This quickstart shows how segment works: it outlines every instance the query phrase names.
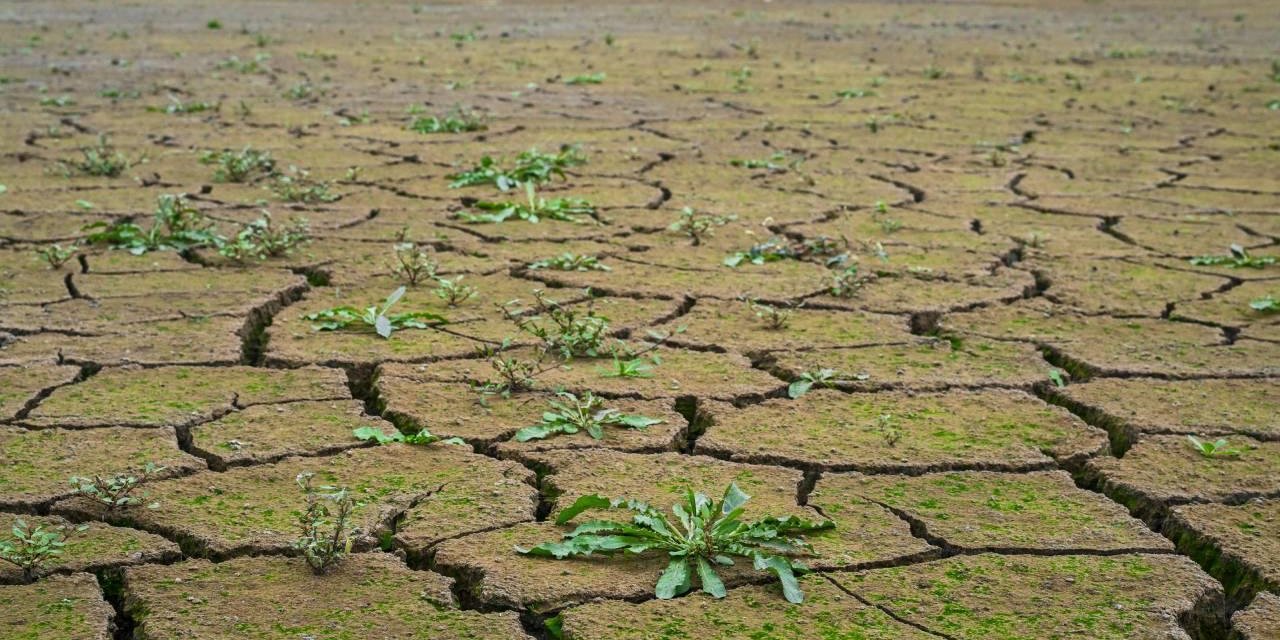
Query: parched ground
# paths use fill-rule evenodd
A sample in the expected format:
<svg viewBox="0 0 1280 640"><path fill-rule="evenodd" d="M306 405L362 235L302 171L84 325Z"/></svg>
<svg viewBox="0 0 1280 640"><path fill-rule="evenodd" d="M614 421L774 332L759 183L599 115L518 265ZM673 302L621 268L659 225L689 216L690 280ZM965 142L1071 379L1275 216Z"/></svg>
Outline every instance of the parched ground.
<svg viewBox="0 0 1280 640"><path fill-rule="evenodd" d="M1280 16L1271 2L762 2L712 3L3 2L0 18L0 542L17 521L76 532L37 581L0 561L0 637L25 639L320 638L825 639L1280 638ZM687 488L718 495L732 481L752 495L747 514L830 518L837 527L814 537L804 604L790 605L762 574L727 571L728 597L653 598L662 556L557 561L518 556L512 547L556 539L554 515L579 496L598 493L671 505ZM477 202L527 203L524 190L450 184L487 157L500 169L532 149L553 154L574 145L585 160L537 185L537 198L589 200L574 219L479 221ZM293 548L303 472L355 491L354 553L329 575L314 576ZM501 310L522 307L530 328L553 326L528 308L537 292L575 314L605 317L610 347L644 352L634 376L618 376L613 358L539 356L539 340ZM646 428L516 441L516 430L537 423L559 390L602 397L605 407L661 421ZM393 312L428 311L443 317L381 337L364 324L323 332L303 316L342 305L373 306L408 284ZM165 466L145 484L146 504L108 512L73 492L69 477L134 472L149 462ZM275 228L306 219L305 241L267 257L225 255L266 209ZM436 279L410 283L393 271L397 250L428 255L439 277L476 293L452 304ZM502 362L537 363L532 384L504 396L479 393ZM370 444L352 435L359 428L462 439L462 444ZM273 162L228 177L209 154L267 152ZM152 215L167 202L185 203L194 241ZM1227 455L1202 455L1186 436L1226 441ZM705 233L682 233L682 214L708 224ZM790 385L827 372L798 399ZM561 269L572 258L605 266Z"/></svg>

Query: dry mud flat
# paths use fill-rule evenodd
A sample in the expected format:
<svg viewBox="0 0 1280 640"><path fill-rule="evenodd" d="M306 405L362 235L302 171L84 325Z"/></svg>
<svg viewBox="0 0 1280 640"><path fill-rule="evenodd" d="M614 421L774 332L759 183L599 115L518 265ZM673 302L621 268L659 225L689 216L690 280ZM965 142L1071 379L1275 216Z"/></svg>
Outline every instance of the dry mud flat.
<svg viewBox="0 0 1280 640"><path fill-rule="evenodd" d="M33 527L66 533L65 546L31 575L0 560L0 637L30 640L221 638L661 639L1255 639L1280 637L1280 88L1276 12L1260 1L1223 3L910 4L762 3L429 5L100 3L12 4L0 9L0 546ZM731 481L752 496L745 515L831 520L835 528L811 534L803 603L789 603L772 577L742 562L721 571L728 595L656 599L662 553L552 560L514 553L568 532L555 518L583 495L638 499L665 509L691 490L719 497ZM352 491L351 554L327 575L313 575L297 551L300 473ZM308 315L378 306L400 285L407 291L389 313L427 313L384 338L360 321L322 332ZM110 509L76 492L70 477L133 473L156 464L135 505ZM529 440L521 432L578 401L592 414L644 420ZM536 193L489 173L560 153L575 160L524 179ZM592 343L567 360L559 349L571 333ZM269 218L279 252L261 241ZM280 231L306 219L302 240ZM453 184L476 166L479 185Z"/></svg>

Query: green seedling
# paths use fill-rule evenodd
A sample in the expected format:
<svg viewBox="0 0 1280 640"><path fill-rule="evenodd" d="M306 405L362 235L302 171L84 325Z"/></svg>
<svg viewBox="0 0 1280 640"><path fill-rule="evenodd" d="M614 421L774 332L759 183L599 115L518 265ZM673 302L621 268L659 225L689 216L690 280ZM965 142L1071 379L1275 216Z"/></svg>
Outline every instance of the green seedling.
<svg viewBox="0 0 1280 640"><path fill-rule="evenodd" d="M78 175L105 177L117 177L129 168L138 164L141 160L133 161L114 149L105 136L99 136L97 145L80 147L82 157L77 160L63 160L58 163L62 173L67 177Z"/></svg>
<svg viewBox="0 0 1280 640"><path fill-rule="evenodd" d="M7 540L0 540L0 559L16 566L21 570L24 582L33 582L43 574L48 565L62 555L68 538L66 525L46 530L42 524L32 528L21 518L17 518L11 530L11 538ZM89 525L80 525L71 531L81 532L87 529Z"/></svg>
<svg viewBox="0 0 1280 640"><path fill-rule="evenodd" d="M1193 435L1187 435L1188 440L1192 446L1198 453L1207 458L1228 457L1237 457L1242 453L1241 449L1230 446L1229 441L1221 437L1215 441L1211 442L1202 441Z"/></svg>
<svg viewBox="0 0 1280 640"><path fill-rule="evenodd" d="M577 357L599 357L613 352L605 347L610 328L608 319L589 308L584 314L575 309L547 299L542 291L537 290L533 292L536 304L530 309L515 309L519 301L512 301L499 306L505 317L512 322L522 331L540 340L543 353L555 353L566 359Z"/></svg>
<svg viewBox="0 0 1280 640"><path fill-rule="evenodd" d="M537 224L542 219L556 220L581 224L593 219L595 209L588 200L577 198L557 198L548 200L537 196L533 182L525 182L526 201L522 203L511 201L479 201L472 206L484 213L460 212L457 217L466 223L500 223L514 218Z"/></svg>
<svg viewBox="0 0 1280 640"><path fill-rule="evenodd" d="M173 95L169 95L169 103L163 106L147 106L146 109L149 112L172 114L182 114L199 113L207 111L217 111L220 107L220 103L212 103L199 101L193 102L183 102Z"/></svg>
<svg viewBox="0 0 1280 640"><path fill-rule="evenodd" d="M604 427L644 429L652 425L662 423L662 420L639 415L625 414L615 409L603 407L605 401L588 391L581 397L569 392L556 393L560 400L549 401L550 409L543 413L539 424L520 429L514 434L515 441L522 442L545 438L559 434L574 434L584 430L594 440L604 439Z"/></svg>
<svg viewBox="0 0 1280 640"><path fill-rule="evenodd" d="M1243 246L1233 243L1229 248L1229 255L1206 255L1193 258L1190 261L1192 265L1203 266L1224 266L1228 268L1249 268L1260 269L1276 263L1276 256L1252 256Z"/></svg>
<svg viewBox="0 0 1280 640"><path fill-rule="evenodd" d="M409 126L410 130L420 133L428 134L443 133L462 133L488 130L484 117L474 112L457 107L443 117L433 116L415 118Z"/></svg>
<svg viewBox="0 0 1280 640"><path fill-rule="evenodd" d="M881 414L877 419L873 431L881 436L886 445L893 448L900 441L904 434L903 430L898 426L893 415L889 414Z"/></svg>
<svg viewBox="0 0 1280 640"><path fill-rule="evenodd" d="M748 302L757 319L763 323L766 329L773 330L780 330L788 327L794 309L766 304L753 299Z"/></svg>
<svg viewBox="0 0 1280 640"><path fill-rule="evenodd" d="M751 91L750 80L753 75L752 69L747 66L741 66L737 71L730 72L730 76L734 79L732 90L737 93L744 93Z"/></svg>
<svg viewBox="0 0 1280 640"><path fill-rule="evenodd" d="M217 152L211 151L205 152L200 158L201 164L214 165L213 182L224 183L244 183L259 177L270 177L275 171L275 163L269 152L254 150L250 145L237 152L226 150Z"/></svg>
<svg viewBox="0 0 1280 640"><path fill-rule="evenodd" d="M158 196L156 209L151 226L146 229L133 222L121 221L109 223L101 221L87 225L82 229L89 232L84 241L92 245L104 244L114 249L126 250L135 255L141 255L149 251L166 250L184 251L199 247L218 244L218 237L213 230L213 222L191 204L184 194Z"/></svg>
<svg viewBox="0 0 1280 640"><path fill-rule="evenodd" d="M837 371L827 368L821 368L800 373L796 380L790 383L788 387L788 397L795 399L801 397L810 391L813 387L826 388L835 388L836 383L842 379ZM851 379L858 380L864 380L868 378L868 374L855 374Z"/></svg>
<svg viewBox="0 0 1280 640"><path fill-rule="evenodd" d="M48 264L50 269L59 269L69 260L77 254L79 248L74 245L67 247L63 247L59 244L55 243L36 250L37 256Z"/></svg>
<svg viewBox="0 0 1280 640"><path fill-rule="evenodd" d="M403 280L410 286L414 286L429 279L435 279L438 268L438 264L431 256L426 249L414 243L406 242L401 242L394 245L393 252L395 262L391 269L391 274L397 278Z"/></svg>
<svg viewBox="0 0 1280 640"><path fill-rule="evenodd" d="M391 308L402 298L406 291L405 287L401 286L391 293L381 305L371 305L362 310L349 306L341 306L306 315L303 319L313 322L313 329L320 331L332 331L353 328L373 328L376 334L385 339L389 339L394 331L414 328L425 329L431 326L448 323L447 319L436 313L423 311L394 314L389 313Z"/></svg>
<svg viewBox="0 0 1280 640"><path fill-rule="evenodd" d="M293 85L284 92L284 97L297 101L309 99L323 93L322 91L318 91L310 82L304 81Z"/></svg>
<svg viewBox="0 0 1280 640"><path fill-rule="evenodd" d="M564 80L564 84L572 86L576 85L599 84L603 83L606 78L606 74L602 72L597 73L576 75Z"/></svg>
<svg viewBox="0 0 1280 640"><path fill-rule="evenodd" d="M836 97L843 99L848 99L870 97L874 97L878 95L878 93L872 90L861 89L857 88L852 88L835 92Z"/></svg>
<svg viewBox="0 0 1280 640"><path fill-rule="evenodd" d="M74 106L76 103L73 97L66 95L55 97L45 97L41 98L39 104L42 106L52 106L61 107Z"/></svg>
<svg viewBox="0 0 1280 640"><path fill-rule="evenodd" d="M1050 370L1048 374L1049 379L1053 383L1055 387L1062 388L1066 386L1066 380L1063 371L1055 368Z"/></svg>
<svg viewBox="0 0 1280 640"><path fill-rule="evenodd" d="M654 377L651 372L654 364L659 364L656 355L648 361L643 358L622 358L615 354L612 361L612 369L597 369L604 378L624 378L645 379Z"/></svg>
<svg viewBox="0 0 1280 640"><path fill-rule="evenodd" d="M413 434L406 435L398 431L388 434L375 427L363 426L353 430L353 436L359 440L367 442L375 442L379 445L394 443L403 443L413 445L428 445L437 442L442 442L449 444L466 445L465 441L460 438L443 438L433 435L427 429L422 429Z"/></svg>
<svg viewBox="0 0 1280 640"><path fill-rule="evenodd" d="M500 354L512 345L512 338L504 338L499 348L484 347L478 350L478 356L485 358L497 375L498 380L490 380L476 385L476 390L482 394L509 397L513 393L532 389L537 376L558 366L559 364L543 365L544 354L540 352L538 360L525 360L514 357L504 357Z"/></svg>
<svg viewBox="0 0 1280 640"><path fill-rule="evenodd" d="M611 268L604 264L595 256L577 254L570 252L566 252L559 255L529 263L528 268L532 270L549 269L563 271L611 271Z"/></svg>
<svg viewBox="0 0 1280 640"><path fill-rule="evenodd" d="M326 485L317 487L312 486L313 472L302 472L294 479L305 494L306 508L298 516L300 535L293 544L294 549L300 552L314 573L320 575L325 574L351 552L353 542L350 535L349 522L356 503L346 487L340 488Z"/></svg>
<svg viewBox="0 0 1280 640"><path fill-rule="evenodd" d="M677 521L674 525L664 513L641 501L607 498L594 494L581 497L557 516L556 523L562 526L587 509L625 509L633 514L630 522L596 519L580 525L557 542L544 543L532 548L515 548L519 554L561 559L579 556L626 554L635 555L650 551L666 552L670 559L655 588L656 598L667 599L692 591L695 571L703 591L716 598L724 598L727 590L714 567L734 565L734 556L750 559L755 570L773 572L780 580L785 598L791 603L802 603L804 596L795 574L808 569L793 557L812 553L812 547L804 540L803 535L835 528L832 521L812 522L793 516L781 518L770 516L750 523L741 520L750 497L731 483L719 502L692 491L686 491L684 502L671 507Z"/></svg>
<svg viewBox="0 0 1280 640"><path fill-rule="evenodd" d="M458 188L491 184L503 191L507 191L526 183L542 184L548 182L554 177L566 178L565 168L586 164L586 159L577 145L562 145L558 153L552 154L541 153L535 147L516 156L511 169L503 169L492 157L484 156L478 165L470 170L447 176L451 181L449 188Z"/></svg>
<svg viewBox="0 0 1280 640"><path fill-rule="evenodd" d="M310 241L310 227L306 218L296 217L282 225L275 224L269 211L263 210L260 218L245 225L232 240L220 239L216 242L219 254L234 261L243 262L252 259L263 260L291 255L294 250Z"/></svg>
<svg viewBox="0 0 1280 640"><path fill-rule="evenodd" d="M338 200L340 196L330 191L331 182L311 178L308 171L291 166L287 173L277 173L270 187L273 194L280 199L287 202L308 203L326 203Z"/></svg>
<svg viewBox="0 0 1280 640"><path fill-rule="evenodd" d="M796 159L790 159L785 152L779 151L772 154L767 159L730 159L729 164L734 167L752 169L765 169L771 171L784 171L789 168L794 168L803 160L803 156L797 156Z"/></svg>
<svg viewBox="0 0 1280 640"><path fill-rule="evenodd" d="M715 228L722 226L736 219L736 215L716 215L701 213L696 213L691 207L683 207L678 218L667 227L668 231L678 233L689 237L693 246L699 246L704 239L711 237L714 233Z"/></svg>
<svg viewBox="0 0 1280 640"><path fill-rule="evenodd" d="M270 70L263 64L272 57L268 54L259 52L250 60L242 60L237 56L233 55L219 62L215 65L215 69L222 70L230 70L235 71L241 74L253 74L264 73Z"/></svg>
<svg viewBox="0 0 1280 640"><path fill-rule="evenodd" d="M132 507L141 504L146 496L137 494L138 489L152 477L167 468L148 461L138 473L124 473L106 477L96 474L90 477L82 476L72 476L69 480L75 494L81 495L103 506L110 513L122 508ZM152 507L158 506L153 503Z"/></svg>
<svg viewBox="0 0 1280 640"><path fill-rule="evenodd" d="M937 67L931 64L926 67L923 71L924 78L932 80L943 78L946 74L944 69Z"/></svg>
<svg viewBox="0 0 1280 640"><path fill-rule="evenodd" d="M448 279L441 277L436 278L437 287L432 292L450 307L454 307L476 296L479 291L474 287L460 283L465 276L459 275L452 279Z"/></svg>
<svg viewBox="0 0 1280 640"><path fill-rule="evenodd" d="M1250 308L1256 311L1264 313L1271 313L1280 312L1280 300L1273 296L1269 295L1263 297L1251 300L1249 304Z"/></svg>

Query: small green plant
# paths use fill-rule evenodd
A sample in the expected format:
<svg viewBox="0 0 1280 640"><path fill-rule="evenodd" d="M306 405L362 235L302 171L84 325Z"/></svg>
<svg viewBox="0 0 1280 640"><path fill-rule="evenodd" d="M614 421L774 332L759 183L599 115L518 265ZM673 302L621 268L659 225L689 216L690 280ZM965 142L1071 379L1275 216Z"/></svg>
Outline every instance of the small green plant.
<svg viewBox="0 0 1280 640"><path fill-rule="evenodd" d="M0 540L0 559L17 566L22 572L23 580L27 582L33 582L42 575L48 564L62 554L68 538L66 525L46 530L42 524L32 528L21 518L17 518L11 530L11 540ZM81 525L72 530L78 533L87 529L89 525Z"/></svg>
<svg viewBox="0 0 1280 640"><path fill-rule="evenodd" d="M283 93L284 97L297 101L309 99L323 93L322 91L316 89L314 85L307 81L303 81L293 85Z"/></svg>
<svg viewBox="0 0 1280 640"><path fill-rule="evenodd" d="M381 305L371 305L362 310L349 306L341 306L306 315L303 319L313 322L313 329L320 331L332 331L350 328L373 328L376 334L385 339L389 339L394 331L413 328L425 329L433 325L444 324L448 321L439 314L425 311L391 314L390 310L405 294L406 288L402 286L391 293Z"/></svg>
<svg viewBox="0 0 1280 640"><path fill-rule="evenodd" d="M80 147L82 157L77 160L62 160L58 164L64 176L82 175L104 177L117 177L125 171L139 162L131 160L118 151L111 145L106 137L100 135L96 145Z"/></svg>
<svg viewBox="0 0 1280 640"><path fill-rule="evenodd" d="M1208 458L1225 457L1237 457L1242 453L1241 449L1230 446L1229 441L1221 437L1215 441L1211 442L1202 441L1193 435L1187 435L1187 439L1194 449L1203 456Z"/></svg>
<svg viewBox="0 0 1280 640"><path fill-rule="evenodd" d="M301 535L293 544L294 549L300 552L314 573L320 575L326 573L350 553L353 543L351 538L349 521L356 504L347 488L339 488L327 485L316 487L311 484L315 473L304 472L297 475L295 480L305 494L306 508L297 515Z"/></svg>
<svg viewBox="0 0 1280 640"><path fill-rule="evenodd" d="M944 77L946 74L945 70L934 65L930 64L923 69L923 74L926 79L935 80Z"/></svg>
<svg viewBox="0 0 1280 640"><path fill-rule="evenodd" d="M1269 295L1251 300L1249 304L1250 308L1256 311L1264 313L1271 313L1280 312L1280 300L1273 296Z"/></svg>
<svg viewBox="0 0 1280 640"><path fill-rule="evenodd" d="M424 446L437 442L464 445L465 441L460 438L443 438L433 435L427 429L422 429L415 433L406 435L397 430L389 435L376 427L365 426L353 429L353 436L359 440L367 442L375 442L379 445L394 443L401 443Z"/></svg>
<svg viewBox="0 0 1280 640"><path fill-rule="evenodd" d="M503 191L507 191L527 183L542 184L550 181L554 177L565 178L565 168L586 164L586 158L577 145L563 145L556 154L541 153L535 147L516 156L511 169L503 169L492 157L484 156L478 165L470 170L447 176L451 181L449 188L458 188L491 184Z"/></svg>
<svg viewBox="0 0 1280 640"><path fill-rule="evenodd" d="M136 494L140 487L156 474L163 471L167 468L148 461L138 473L124 473L111 476L94 475L90 477L72 476L69 480L73 488L73 493L84 496L97 503L103 505L108 513L124 508L135 506L143 502L145 495Z"/></svg>
<svg viewBox="0 0 1280 640"><path fill-rule="evenodd" d="M513 437L519 442L546 438L558 434L573 434L584 431L595 440L604 439L604 427L615 427L641 429L664 421L640 415L625 414L615 409L603 407L605 401L588 391L580 397L570 392L557 392L560 401L549 400L550 410L543 413L539 424L519 429Z"/></svg>
<svg viewBox="0 0 1280 640"><path fill-rule="evenodd" d="M1233 243L1229 248L1229 255L1205 255L1190 259L1191 264L1199 266L1224 266L1230 268L1249 268L1260 269L1275 264L1277 259L1273 256L1252 256L1243 246Z"/></svg>
<svg viewBox="0 0 1280 640"><path fill-rule="evenodd" d="M831 277L831 281L827 289L830 295L839 298L852 298L857 296L867 281L865 277L859 275L858 266L854 263L834 273Z"/></svg>
<svg viewBox="0 0 1280 640"><path fill-rule="evenodd" d="M607 498L594 494L581 497L557 516L556 523L562 526L587 509L625 509L633 513L630 523L603 519L592 520L580 525L557 542L544 543L532 548L515 548L519 554L561 559L577 556L626 554L639 554L648 551L664 551L671 559L654 588L658 599L669 599L692 590L695 571L703 591L717 598L725 597L727 589L713 567L734 565L733 556L750 559L755 569L774 573L780 580L785 598L791 603L801 603L804 597L795 574L808 569L793 557L812 553L812 547L803 539L804 535L834 528L832 521L812 522L793 516L781 518L771 516L752 522L741 521L750 496L731 483L718 503L700 492L686 491L684 503L672 506L677 523L670 522L664 513L641 501Z"/></svg>
<svg viewBox="0 0 1280 640"><path fill-rule="evenodd" d="M556 353L565 359L576 357L596 357L613 353L606 345L610 327L608 319L590 308L584 313L546 298L542 291L534 290L535 305L530 309L515 309L518 300L499 306L505 317L526 333L539 339L543 353Z"/></svg>
<svg viewBox="0 0 1280 640"><path fill-rule="evenodd" d="M393 246L393 253L395 260L391 270L392 275L404 281L410 286L414 286L429 279L435 279L438 268L438 264L424 247L411 242L400 242Z"/></svg>
<svg viewBox="0 0 1280 640"><path fill-rule="evenodd" d="M207 22L206 27L211 30L217 30L222 28L222 23L218 20L214 19Z"/></svg>
<svg viewBox="0 0 1280 640"><path fill-rule="evenodd" d="M67 247L63 247L59 244L55 243L36 250L37 256L48 264L50 269L59 269L69 260L77 254L78 248L74 245Z"/></svg>
<svg viewBox="0 0 1280 640"><path fill-rule="evenodd" d="M790 322L793 311L793 309L766 304L753 299L748 302L757 319L763 323L766 329L773 330L780 330L786 328Z"/></svg>
<svg viewBox="0 0 1280 640"><path fill-rule="evenodd" d="M478 290L474 287L460 283L465 276L459 275L452 279L440 277L436 278L437 287L433 290L434 294L449 306L454 307L472 298L478 294Z"/></svg>
<svg viewBox="0 0 1280 640"><path fill-rule="evenodd" d="M513 218L535 223L543 219L555 220L581 224L593 219L595 209L588 200L577 198L557 198L548 200L537 196L533 182L525 182L526 202L506 201L478 201L472 206L484 213L460 212L457 217L467 223L500 223Z"/></svg>
<svg viewBox="0 0 1280 640"><path fill-rule="evenodd" d="M803 160L803 156L797 156L792 160L784 151L777 151L765 159L730 159L729 164L734 167L752 169L765 169L771 171L782 171L798 166Z"/></svg>
<svg viewBox="0 0 1280 640"><path fill-rule="evenodd" d="M813 387L826 388L834 388L839 375L834 369L823 368L800 373L797 379L788 385L788 397L795 399L801 397L810 391Z"/></svg>
<svg viewBox="0 0 1280 640"><path fill-rule="evenodd" d="M269 177L275 172L275 163L269 152L256 150L248 145L238 152L227 150L215 152L210 150L201 155L200 163L214 166L213 181L220 183L245 183L256 177Z"/></svg>
<svg viewBox="0 0 1280 640"><path fill-rule="evenodd" d="M900 441L904 434L902 430L897 424L892 414L881 414L877 419L876 423L873 428L874 432L880 435L887 446L894 447Z"/></svg>
<svg viewBox="0 0 1280 640"><path fill-rule="evenodd" d="M698 246L707 238L711 237L714 233L715 228L722 226L736 219L736 215L716 215L701 213L696 213L691 207L683 207L678 218L667 227L668 231L678 233L689 237L693 246Z"/></svg>
<svg viewBox="0 0 1280 640"><path fill-rule="evenodd" d="M232 240L219 238L217 242L219 254L234 261L243 262L251 259L262 260L289 255L297 248L310 241L310 227L306 218L296 217L282 225L275 223L270 212L263 209L262 217L245 225Z"/></svg>
<svg viewBox="0 0 1280 640"><path fill-rule="evenodd" d="M528 360L502 354L513 344L511 338L505 338L498 349L486 346L478 350L478 355L486 359L498 377L496 380L489 380L475 385L476 390L482 394L509 397L513 393L532 389L536 377L558 365L543 365L544 352L540 352L537 360Z"/></svg>
<svg viewBox="0 0 1280 640"><path fill-rule="evenodd" d="M753 75L752 69L747 66L742 66L737 70L729 73L734 81L732 86L732 90L737 93L744 93L751 91L750 80Z"/></svg>
<svg viewBox="0 0 1280 640"><path fill-rule="evenodd" d="M275 174L275 178L270 187L274 195L285 202L309 203L326 203L338 200L340 196L330 191L332 182L311 178L308 171L291 166L288 172Z"/></svg>
<svg viewBox="0 0 1280 640"><path fill-rule="evenodd" d="M483 116L472 111L464 110L460 107L456 107L443 117L433 116L416 118L409 126L410 130L420 133L428 134L443 133L461 133L481 131L487 130L488 126Z"/></svg>
<svg viewBox="0 0 1280 640"><path fill-rule="evenodd" d="M566 252L550 258L538 260L528 264L528 268L532 270L549 269L563 271L611 271L611 268L604 264L595 256L577 254L570 252Z"/></svg>
<svg viewBox="0 0 1280 640"><path fill-rule="evenodd" d="M156 210L150 227L146 229L133 222L121 221L109 223L101 221L87 225L82 229L89 232L84 241L90 245L103 244L115 249L127 250L134 255L140 255L149 251L166 250L184 251L189 249L216 244L218 239L213 230L213 222L189 202L184 194L165 194L158 197Z"/></svg>
<svg viewBox="0 0 1280 640"><path fill-rule="evenodd" d="M872 90L861 89L857 88L852 88L835 92L836 97L843 99L848 99L870 97L874 97L878 95L878 93Z"/></svg>
<svg viewBox="0 0 1280 640"><path fill-rule="evenodd" d="M598 369L603 377L610 378L622 378L645 379L653 377L652 371L653 366L660 363L655 353L653 358L647 359L638 357L624 358L614 353L611 369Z"/></svg>
<svg viewBox="0 0 1280 640"><path fill-rule="evenodd" d="M576 85L599 84L603 83L606 78L606 74L601 71L596 73L575 75L564 80L564 84L572 86Z"/></svg>
<svg viewBox="0 0 1280 640"><path fill-rule="evenodd" d="M756 265L762 265L767 263L785 259L794 258L796 254L790 244L779 238L771 238L755 245L746 251L736 252L728 256L723 260L723 264L730 267L737 267L745 262Z"/></svg>
<svg viewBox="0 0 1280 640"><path fill-rule="evenodd" d="M220 103L212 103L200 101L186 102L180 100L175 96L169 95L169 103L163 106L147 106L146 110L150 112L172 114L184 114L199 113L207 111L217 111L220 107Z"/></svg>
<svg viewBox="0 0 1280 640"><path fill-rule="evenodd" d="M1048 376L1051 382L1058 388L1062 388L1066 386L1066 379L1062 370L1054 368L1049 370Z"/></svg>

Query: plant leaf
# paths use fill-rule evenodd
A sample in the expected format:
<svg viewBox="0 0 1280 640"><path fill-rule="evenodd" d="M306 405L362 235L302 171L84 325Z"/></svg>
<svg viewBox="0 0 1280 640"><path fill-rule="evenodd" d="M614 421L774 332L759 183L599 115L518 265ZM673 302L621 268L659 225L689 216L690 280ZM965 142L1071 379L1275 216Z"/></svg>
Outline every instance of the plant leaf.
<svg viewBox="0 0 1280 640"><path fill-rule="evenodd" d="M704 558L700 556L696 558L697 568L702 590L716 598L724 598L727 594L725 586L722 581L709 562Z"/></svg>
<svg viewBox="0 0 1280 640"><path fill-rule="evenodd" d="M374 324L376 333L384 339L389 339L393 329L391 320L386 315L378 315Z"/></svg>
<svg viewBox="0 0 1280 640"><path fill-rule="evenodd" d="M788 387L788 394L789 398L794 399L801 397L811 389L813 382L807 379L800 379L791 383Z"/></svg>
<svg viewBox="0 0 1280 640"><path fill-rule="evenodd" d="M783 590L784 597L791 603L799 604L803 602L804 595L795 576L790 562L783 558L776 556L764 556L756 555L754 563L757 570L767 570L773 572L779 577Z"/></svg>
<svg viewBox="0 0 1280 640"><path fill-rule="evenodd" d="M580 513L589 509L600 508L611 508L613 505L609 499L595 494L580 496L571 506L561 511L556 518L556 524L561 525L565 524Z"/></svg>
<svg viewBox="0 0 1280 640"><path fill-rule="evenodd" d="M669 599L686 592L693 586L687 557L673 557L657 583L655 590L655 596L660 599Z"/></svg>

